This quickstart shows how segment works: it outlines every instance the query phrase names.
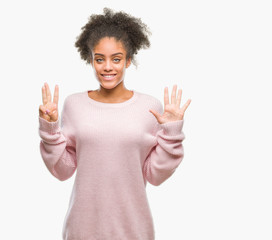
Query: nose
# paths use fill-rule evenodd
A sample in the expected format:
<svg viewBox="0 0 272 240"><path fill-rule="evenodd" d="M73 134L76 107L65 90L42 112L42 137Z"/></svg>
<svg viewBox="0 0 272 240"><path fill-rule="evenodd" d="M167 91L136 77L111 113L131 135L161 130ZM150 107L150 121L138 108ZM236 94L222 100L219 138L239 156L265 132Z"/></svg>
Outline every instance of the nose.
<svg viewBox="0 0 272 240"><path fill-rule="evenodd" d="M108 61L105 61L104 68L105 71L111 71L112 69L112 65L110 60L106 60Z"/></svg>

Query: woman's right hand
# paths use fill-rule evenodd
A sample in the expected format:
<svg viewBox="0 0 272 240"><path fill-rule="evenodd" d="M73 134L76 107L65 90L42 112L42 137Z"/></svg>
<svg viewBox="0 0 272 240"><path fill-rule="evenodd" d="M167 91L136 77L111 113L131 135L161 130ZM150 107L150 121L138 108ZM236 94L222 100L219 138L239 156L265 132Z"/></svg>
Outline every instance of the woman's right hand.
<svg viewBox="0 0 272 240"><path fill-rule="evenodd" d="M53 101L52 103L51 93L48 85L45 81L43 88L42 86L42 97L43 105L40 105L39 108L39 116L44 119L50 122L56 122L58 119L58 106L59 94L59 90L58 85L55 85L55 88Z"/></svg>

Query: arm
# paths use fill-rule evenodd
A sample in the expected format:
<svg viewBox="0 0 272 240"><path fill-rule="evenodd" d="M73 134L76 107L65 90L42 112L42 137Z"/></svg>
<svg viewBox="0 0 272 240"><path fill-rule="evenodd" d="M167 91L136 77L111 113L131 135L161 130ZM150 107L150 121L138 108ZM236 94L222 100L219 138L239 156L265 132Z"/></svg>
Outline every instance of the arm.
<svg viewBox="0 0 272 240"><path fill-rule="evenodd" d="M75 171L77 166L75 141L74 140L71 133L71 127L68 116L69 112L68 105L68 101L66 97L64 104L61 116L61 127L59 119L55 122L50 122L40 117L39 118L39 136L41 137L40 146L40 152L43 160L47 168L51 174L61 181L66 180L72 176Z"/></svg>
<svg viewBox="0 0 272 240"><path fill-rule="evenodd" d="M182 160L184 156L182 141L186 138L182 130L184 119L184 114L190 103L191 99L187 100L187 102L180 108L182 90L179 89L177 97L176 96L177 85L174 85L171 96L171 103L169 100L168 88L165 86L164 93L164 110L162 105L159 100L149 111L154 115L157 120L156 127L156 145L154 146L144 162L144 168L143 170L145 178L153 185L158 186L172 175Z"/></svg>
<svg viewBox="0 0 272 240"><path fill-rule="evenodd" d="M156 129L156 134L157 144L154 146L145 160L143 169L144 175L148 182L155 186L158 186L171 176L182 161L184 154L182 142L185 138L185 134L181 131L183 126L184 120L179 120L177 121L169 122L161 124L158 123Z"/></svg>

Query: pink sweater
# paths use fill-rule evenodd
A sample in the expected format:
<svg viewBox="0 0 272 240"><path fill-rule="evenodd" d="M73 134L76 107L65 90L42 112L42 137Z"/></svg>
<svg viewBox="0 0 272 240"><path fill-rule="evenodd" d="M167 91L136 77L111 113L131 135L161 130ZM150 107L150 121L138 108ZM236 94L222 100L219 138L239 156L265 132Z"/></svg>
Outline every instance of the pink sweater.
<svg viewBox="0 0 272 240"><path fill-rule="evenodd" d="M87 91L72 94L65 98L61 115L57 122L49 122L39 117L40 152L45 165L52 175L61 181L67 180L76 172L75 179L69 202L69 207L66 214L62 230L62 240L155 240L155 234L153 220L146 193L146 185L147 181L154 186L158 186L171 176L182 160L184 155L182 142L185 137L182 131L183 120L159 124L149 109L153 109L161 114L163 113L163 106L157 98L133 90L134 94L129 100L121 103L102 103L90 98Z"/></svg>

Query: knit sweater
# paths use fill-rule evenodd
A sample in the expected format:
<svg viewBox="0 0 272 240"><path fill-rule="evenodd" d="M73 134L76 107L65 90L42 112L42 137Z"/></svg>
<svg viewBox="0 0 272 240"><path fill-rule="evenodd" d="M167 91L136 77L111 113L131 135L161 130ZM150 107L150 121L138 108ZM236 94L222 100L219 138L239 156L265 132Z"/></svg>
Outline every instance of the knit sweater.
<svg viewBox="0 0 272 240"><path fill-rule="evenodd" d="M171 176L182 161L184 154L182 142L185 138L182 128L184 120L180 120L159 124L156 118L148 109L152 109L162 114L164 110L160 101L153 96L133 90L133 97L121 103L105 103L94 100L88 96L88 91L74 93L69 95L65 98L61 115L56 122L51 122L39 117L40 152L44 163L51 174L60 181L68 180L76 171L75 179L62 229L62 240L155 240L154 223L146 192L147 181L154 186L158 186Z"/></svg>

